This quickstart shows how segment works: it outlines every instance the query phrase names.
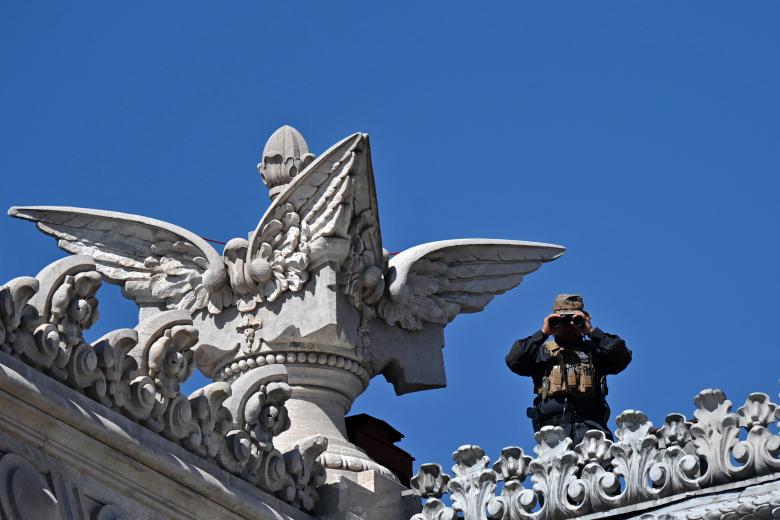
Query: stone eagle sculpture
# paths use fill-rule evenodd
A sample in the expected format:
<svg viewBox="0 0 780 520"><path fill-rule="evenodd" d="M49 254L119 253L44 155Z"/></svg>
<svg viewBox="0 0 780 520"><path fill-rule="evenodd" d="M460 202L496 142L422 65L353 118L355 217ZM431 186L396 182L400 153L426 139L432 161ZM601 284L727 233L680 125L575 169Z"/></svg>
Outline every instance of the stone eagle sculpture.
<svg viewBox="0 0 780 520"><path fill-rule="evenodd" d="M388 260L382 247L368 137L364 134L354 134L341 141L315 160L299 132L286 125L275 132L264 149L264 161L257 166L272 195L272 203L248 241L239 237L228 241L221 256L207 241L191 231L169 223L145 217L116 212L66 207L12 207L8 215L37 222L39 230L57 239L59 247L71 254L89 254L106 280L122 286L125 294L140 306L167 309L185 309L195 313L205 308L212 315L234 305L242 312L251 312L256 306L277 300L283 293L301 291L309 278L309 269L324 256L336 254L344 264L343 290L355 306L409 330L420 330L423 321L446 324L461 312L479 312L495 296L517 286L524 276L563 252L560 246L507 240L461 240L430 243L408 249Z"/></svg>
<svg viewBox="0 0 780 520"><path fill-rule="evenodd" d="M100 210L44 206L12 207L8 215L35 222L42 232L55 238L59 247L69 253L90 255L105 280L122 286L124 295L137 303L142 316L172 309L188 310L202 334L195 358L204 374L228 382L254 366L271 363L287 364L294 390L292 399L322 404L315 395L306 395L307 380L326 378L332 382L350 376L339 388L344 413L373 376L383 372L400 393L445 385L441 355L443 327L460 313L479 312L496 296L518 285L523 277L564 253L562 246L510 240L462 239L421 244L391 257L383 250L368 135L359 132L343 139L315 159L301 134L292 127L282 126L268 139L258 168L272 202L254 231L245 238L230 239L220 255L205 239L181 227L147 217ZM341 440L349 453L329 466L350 470L350 456L361 458L343 438L343 415L327 412L327 420L337 423L328 451L336 450ZM293 425L290 435L296 437L295 405L289 404ZM314 377L312 370L330 371ZM303 415L311 423L311 409Z"/></svg>

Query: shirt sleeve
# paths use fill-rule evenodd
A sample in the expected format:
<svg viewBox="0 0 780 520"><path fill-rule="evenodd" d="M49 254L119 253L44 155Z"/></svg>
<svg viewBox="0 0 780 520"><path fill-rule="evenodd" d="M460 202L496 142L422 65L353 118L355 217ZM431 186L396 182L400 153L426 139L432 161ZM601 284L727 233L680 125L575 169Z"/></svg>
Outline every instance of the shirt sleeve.
<svg viewBox="0 0 780 520"><path fill-rule="evenodd" d="M624 340L618 336L607 333L596 327L589 335L594 347L594 361L601 372L605 374L616 374L624 370L630 362L632 358L632 352L626 345Z"/></svg>
<svg viewBox="0 0 780 520"><path fill-rule="evenodd" d="M532 336L516 341L509 352L506 357L506 363L511 371L520 375L530 376L534 376L536 371L538 371L544 352L543 345L547 337L540 331L536 331Z"/></svg>

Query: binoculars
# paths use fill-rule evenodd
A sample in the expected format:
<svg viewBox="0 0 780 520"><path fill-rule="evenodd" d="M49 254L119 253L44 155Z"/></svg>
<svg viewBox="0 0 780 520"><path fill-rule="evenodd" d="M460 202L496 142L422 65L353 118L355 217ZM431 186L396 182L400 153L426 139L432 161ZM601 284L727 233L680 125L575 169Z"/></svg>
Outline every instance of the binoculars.
<svg viewBox="0 0 780 520"><path fill-rule="evenodd" d="M571 324L577 327L582 327L585 323L585 318L580 315L557 315L549 319L549 325L553 328L557 328L567 324Z"/></svg>

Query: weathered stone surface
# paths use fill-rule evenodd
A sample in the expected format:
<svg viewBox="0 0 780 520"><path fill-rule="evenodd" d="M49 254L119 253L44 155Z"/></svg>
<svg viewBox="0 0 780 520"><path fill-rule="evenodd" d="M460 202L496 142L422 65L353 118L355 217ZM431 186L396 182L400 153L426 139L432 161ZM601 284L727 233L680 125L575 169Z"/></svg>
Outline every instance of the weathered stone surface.
<svg viewBox="0 0 780 520"><path fill-rule="evenodd" d="M302 135L291 127L282 127L270 137L258 167L273 201L248 239L230 239L221 256L204 239L178 226L140 216L79 208L33 207L11 208L10 215L36 222L40 230L56 238L60 247L69 253L90 255L103 279L123 286L124 294L138 303L143 321L165 311L177 310L189 313L200 336L195 361L206 375L229 384L256 368L277 363L286 366L292 391L288 404L292 427L278 438L281 447L290 449L312 433L326 436L329 446L322 459L326 466L338 472L353 473L371 469L388 473L346 440L343 417L374 375L383 374L400 394L446 385L442 354L444 327L460 313L479 312L496 296L518 285L524 276L564 254L561 246L520 241L477 239L448 240L416 246L391 258L382 246L369 139L362 133L351 134L314 159ZM162 404L158 404L147 423L160 431ZM157 382L172 390L175 378L165 376ZM190 366L189 359L182 358L182 366Z"/></svg>
<svg viewBox="0 0 780 520"><path fill-rule="evenodd" d="M291 426L285 405L291 394L284 365L256 367L243 373L231 383L217 382L200 389L187 398L179 389L192 371L193 347L200 341L189 312L182 310L161 311L148 317L135 328L113 331L91 345L85 342L83 333L98 317L96 292L102 281L90 256L79 255L63 259L47 267L35 279L19 278L0 288L0 322L4 332L0 349L4 354L25 363L51 378L54 385L62 383L190 451L291 504L311 510L318 499L315 487L324 481L324 467L315 459L327 448L327 439L321 436L299 439L282 453L274 445L274 437ZM47 387L47 391L58 392L56 388Z"/></svg>
<svg viewBox="0 0 780 520"><path fill-rule="evenodd" d="M275 519L305 520L311 517L210 462L51 378L5 353L0 353L0 480L9 485L0 500L6 518L33 518L37 520L60 517L70 519L119 518L124 520L214 518L237 519Z"/></svg>
<svg viewBox="0 0 780 520"><path fill-rule="evenodd" d="M751 482L749 486L735 491L722 488L718 494L684 500L675 504L632 516L627 515L628 518L639 518L643 520L665 519L696 520L705 519L709 520L730 519L772 519L780 518L780 481L776 480L768 483Z"/></svg>
<svg viewBox="0 0 780 520"><path fill-rule="evenodd" d="M318 517L324 520L374 520L407 519L420 509L419 500L395 480L390 478L375 470L367 470L358 473L354 476L342 476L337 480L324 486L320 490L322 497L317 509Z"/></svg>

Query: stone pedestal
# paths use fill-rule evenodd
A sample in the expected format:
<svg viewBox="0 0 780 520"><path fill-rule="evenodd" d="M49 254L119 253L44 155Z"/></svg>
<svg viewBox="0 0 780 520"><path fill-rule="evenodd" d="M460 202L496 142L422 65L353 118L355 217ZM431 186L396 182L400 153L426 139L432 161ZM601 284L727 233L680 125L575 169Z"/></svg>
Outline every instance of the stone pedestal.
<svg viewBox="0 0 780 520"><path fill-rule="evenodd" d="M374 470L369 470L341 477L320 487L320 500L316 513L324 520L375 520L406 519L421 511L420 499L404 486Z"/></svg>
<svg viewBox="0 0 780 520"><path fill-rule="evenodd" d="M371 317L353 305L339 288L343 282L338 262L324 254L321 264L310 267L311 275L302 291L286 293L277 300L247 311L240 311L235 307L225 309L217 316L202 312L194 317L201 341L195 360L202 372L218 381L232 382L253 367L281 363L287 368L292 394L286 405L291 418L291 428L275 439L282 452L310 435L322 435L328 438L328 450L320 457L334 480L345 474L374 470L392 480L397 480L391 471L372 460L365 452L348 441L344 420L354 401L367 387L373 377L381 374L392 384L398 394L446 386L442 348L444 344L444 324L422 323L419 329L410 330L392 325L379 317Z"/></svg>
<svg viewBox="0 0 780 520"><path fill-rule="evenodd" d="M291 419L291 428L275 439L278 446L291 449L301 439L311 435L322 435L328 438L328 450L320 457L328 470L328 482L337 481L341 475L369 470L373 470L392 480L398 479L387 469L373 461L366 453L348 440L344 418L350 409L354 400L364 389L362 380L355 374L341 368L318 365L305 365L291 364L287 366L293 394L286 404Z"/></svg>

